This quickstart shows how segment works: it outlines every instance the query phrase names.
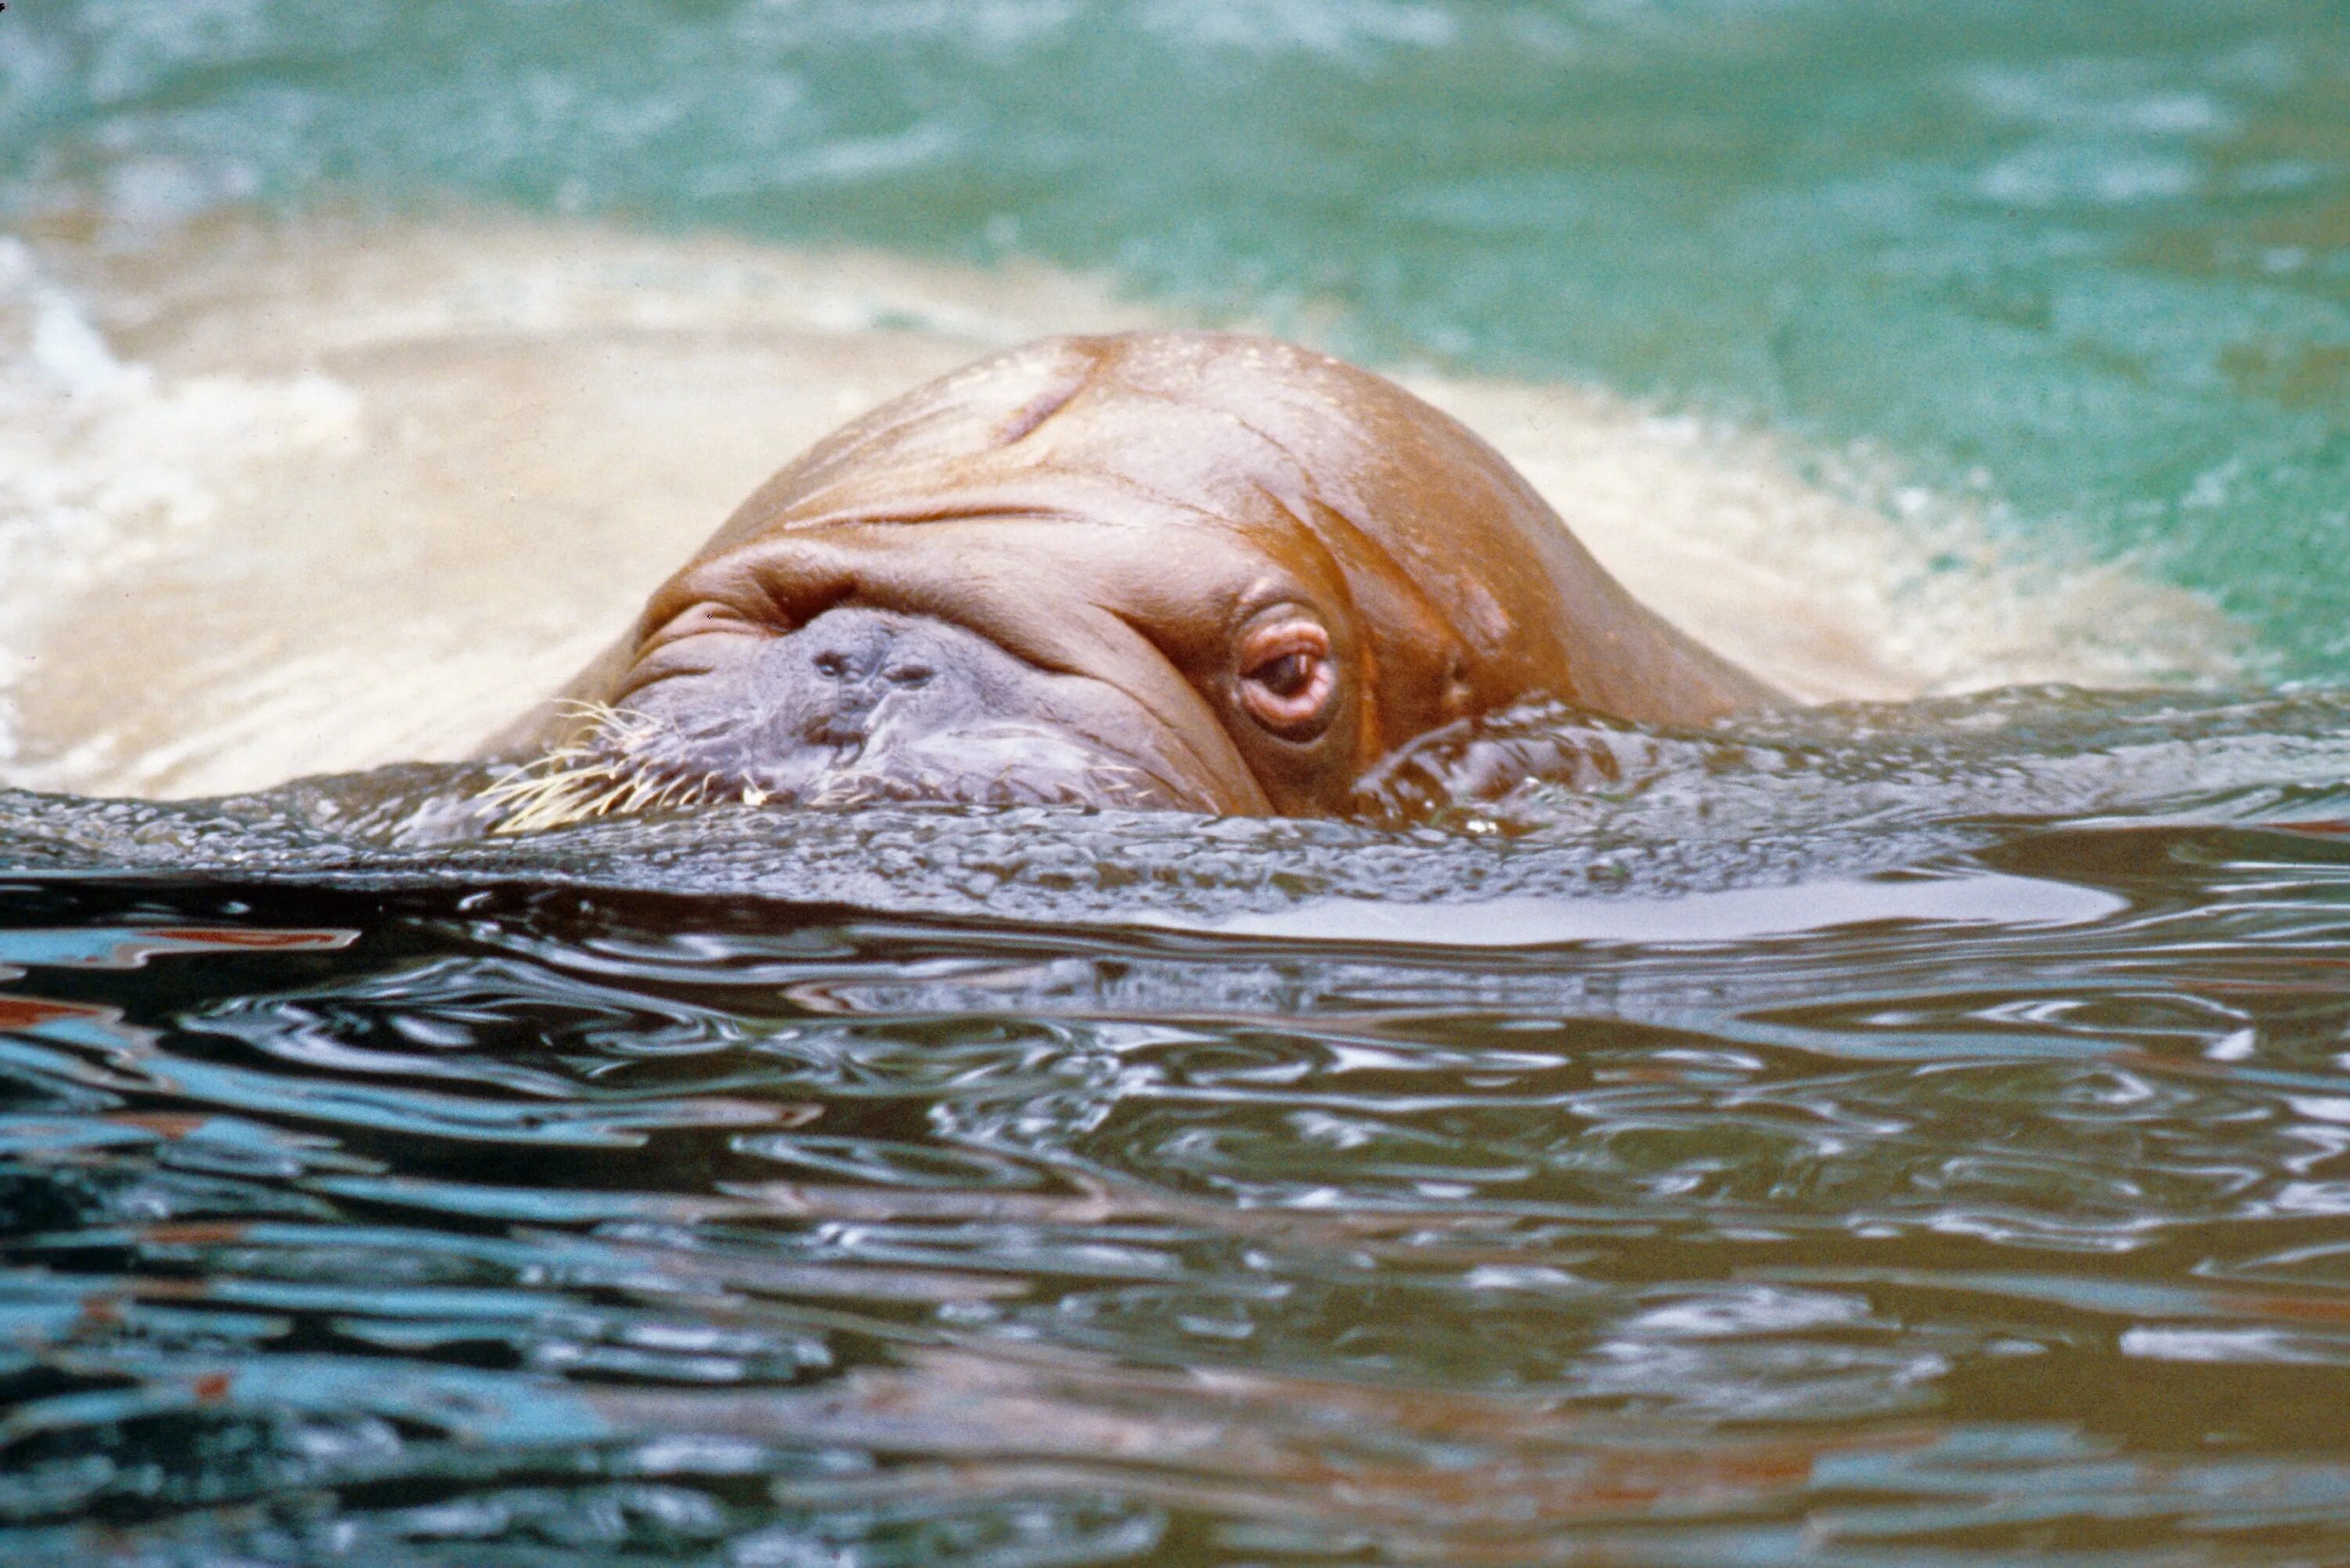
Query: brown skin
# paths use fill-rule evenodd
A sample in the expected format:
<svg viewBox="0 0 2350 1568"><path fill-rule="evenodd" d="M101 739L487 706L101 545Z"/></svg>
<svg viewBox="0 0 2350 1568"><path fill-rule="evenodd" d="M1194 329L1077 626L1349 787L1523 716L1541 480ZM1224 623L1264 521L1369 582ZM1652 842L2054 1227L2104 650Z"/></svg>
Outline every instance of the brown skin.
<svg viewBox="0 0 2350 1568"><path fill-rule="evenodd" d="M1069 799L1253 815L1341 815L1367 768L1435 727L1542 696L1641 722L1690 725L1773 702L1777 695L1634 602L1502 456L1457 422L1385 379L1323 355L1262 338L1200 331L1046 339L983 360L899 398L830 436L764 484L649 604L636 628L561 694L619 717L568 720L551 703L500 741L506 755L567 745L661 779L698 781L683 798L827 799L825 780L891 776L887 794L965 799Z"/></svg>

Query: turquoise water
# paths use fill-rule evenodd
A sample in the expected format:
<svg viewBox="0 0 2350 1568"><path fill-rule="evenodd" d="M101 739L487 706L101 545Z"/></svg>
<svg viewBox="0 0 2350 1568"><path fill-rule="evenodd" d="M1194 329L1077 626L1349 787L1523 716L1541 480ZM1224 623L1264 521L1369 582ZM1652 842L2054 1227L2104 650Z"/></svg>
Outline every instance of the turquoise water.
<svg viewBox="0 0 2350 1568"><path fill-rule="evenodd" d="M2206 593L2242 620L2283 692L2012 691L1792 711L1684 734L1533 707L1415 746L1347 824L929 807L627 817L515 837L464 831L484 767L421 765L168 805L0 791L0 1561L40 1564L806 1568L1560 1564L2328 1568L2350 1556L2350 708L2337 545L2350 524L2350 13L2319 4L1243 3L14 0L0 19L0 222L171 265L173 224L213 211L502 209L1100 269L1182 314L1269 322L1387 364L1586 380L1783 436L1825 481L1924 529L1968 510L2049 562L2118 561ZM133 464L151 424L79 449L87 387L139 376L63 306L46 319L88 376L33 409L58 466Z"/></svg>
<svg viewBox="0 0 2350 1568"><path fill-rule="evenodd" d="M1975 506L2055 560L2123 559L2207 594L2251 626L2267 674L2326 681L2350 671L2341 548L2350 537L2350 13L2313 0L2126 0L2022 5L1987 0L21 0L0 23L0 203L18 213L96 202L129 225L234 201L425 208L456 198L798 240L842 238L981 260L1013 253L1097 269L1200 314L1268 321L1379 361L1580 379L1796 433L1830 479L1893 508Z"/></svg>

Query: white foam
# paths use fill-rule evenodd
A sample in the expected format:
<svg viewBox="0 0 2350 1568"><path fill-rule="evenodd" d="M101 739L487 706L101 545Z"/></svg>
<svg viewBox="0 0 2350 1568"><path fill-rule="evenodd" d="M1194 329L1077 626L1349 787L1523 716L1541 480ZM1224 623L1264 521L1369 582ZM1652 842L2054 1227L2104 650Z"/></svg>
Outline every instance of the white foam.
<svg viewBox="0 0 2350 1568"><path fill-rule="evenodd" d="M104 590L107 581L177 534L214 521L239 480L261 459L348 439L356 425L357 401L349 389L314 373L276 379L213 373L167 381L148 366L116 356L76 296L47 274L20 240L0 236L0 763L19 752L12 691L43 658L57 657L54 621L60 607Z"/></svg>
<svg viewBox="0 0 2350 1568"><path fill-rule="evenodd" d="M1217 922L1208 929L1238 935L1464 948L1515 948L1581 943L1669 946L1744 942L1887 921L2015 927L2078 925L2105 919L2127 909L2126 900L2101 890L2019 876L1984 874L1956 877L1881 877L1729 889L1667 898L1508 897L1478 902L1415 904L1378 899L1329 898L1274 912L1249 914Z"/></svg>

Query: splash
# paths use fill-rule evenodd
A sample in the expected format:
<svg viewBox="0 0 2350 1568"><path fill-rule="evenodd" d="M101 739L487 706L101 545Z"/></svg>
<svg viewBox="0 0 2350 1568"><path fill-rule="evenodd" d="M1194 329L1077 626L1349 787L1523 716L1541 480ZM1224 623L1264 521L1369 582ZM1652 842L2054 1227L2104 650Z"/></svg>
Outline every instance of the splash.
<svg viewBox="0 0 2350 1568"><path fill-rule="evenodd" d="M143 564L218 524L263 466L289 453L336 449L352 441L359 420L359 400L349 387L315 372L277 378L233 370L174 377L114 353L81 300L20 240L0 237L0 766L21 762L25 779L60 778L130 761L105 755L103 739L88 740L99 755L23 757L26 738L10 693L42 666L71 660L73 642L88 633L71 611L77 600L108 593Z"/></svg>

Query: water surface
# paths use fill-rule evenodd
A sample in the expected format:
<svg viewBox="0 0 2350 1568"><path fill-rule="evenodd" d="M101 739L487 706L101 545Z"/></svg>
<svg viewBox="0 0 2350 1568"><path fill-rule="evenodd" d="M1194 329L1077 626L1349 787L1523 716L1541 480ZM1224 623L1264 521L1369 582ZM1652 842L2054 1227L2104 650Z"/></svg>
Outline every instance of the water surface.
<svg viewBox="0 0 2350 1568"><path fill-rule="evenodd" d="M1539 713L1431 745L1399 774L1388 827L963 809L726 814L453 840L429 803L479 774L419 768L220 804L153 805L0 795L0 849L20 870L4 908L9 1414L0 1419L0 1533L14 1561L942 1563L2324 1563L2350 1549L2344 1409L2350 993L2341 982L2350 716L2335 700L2188 702L2024 692L1961 703L1812 714L1753 737L1657 735ZM1581 759L1580 786L1497 780L1540 748Z"/></svg>

